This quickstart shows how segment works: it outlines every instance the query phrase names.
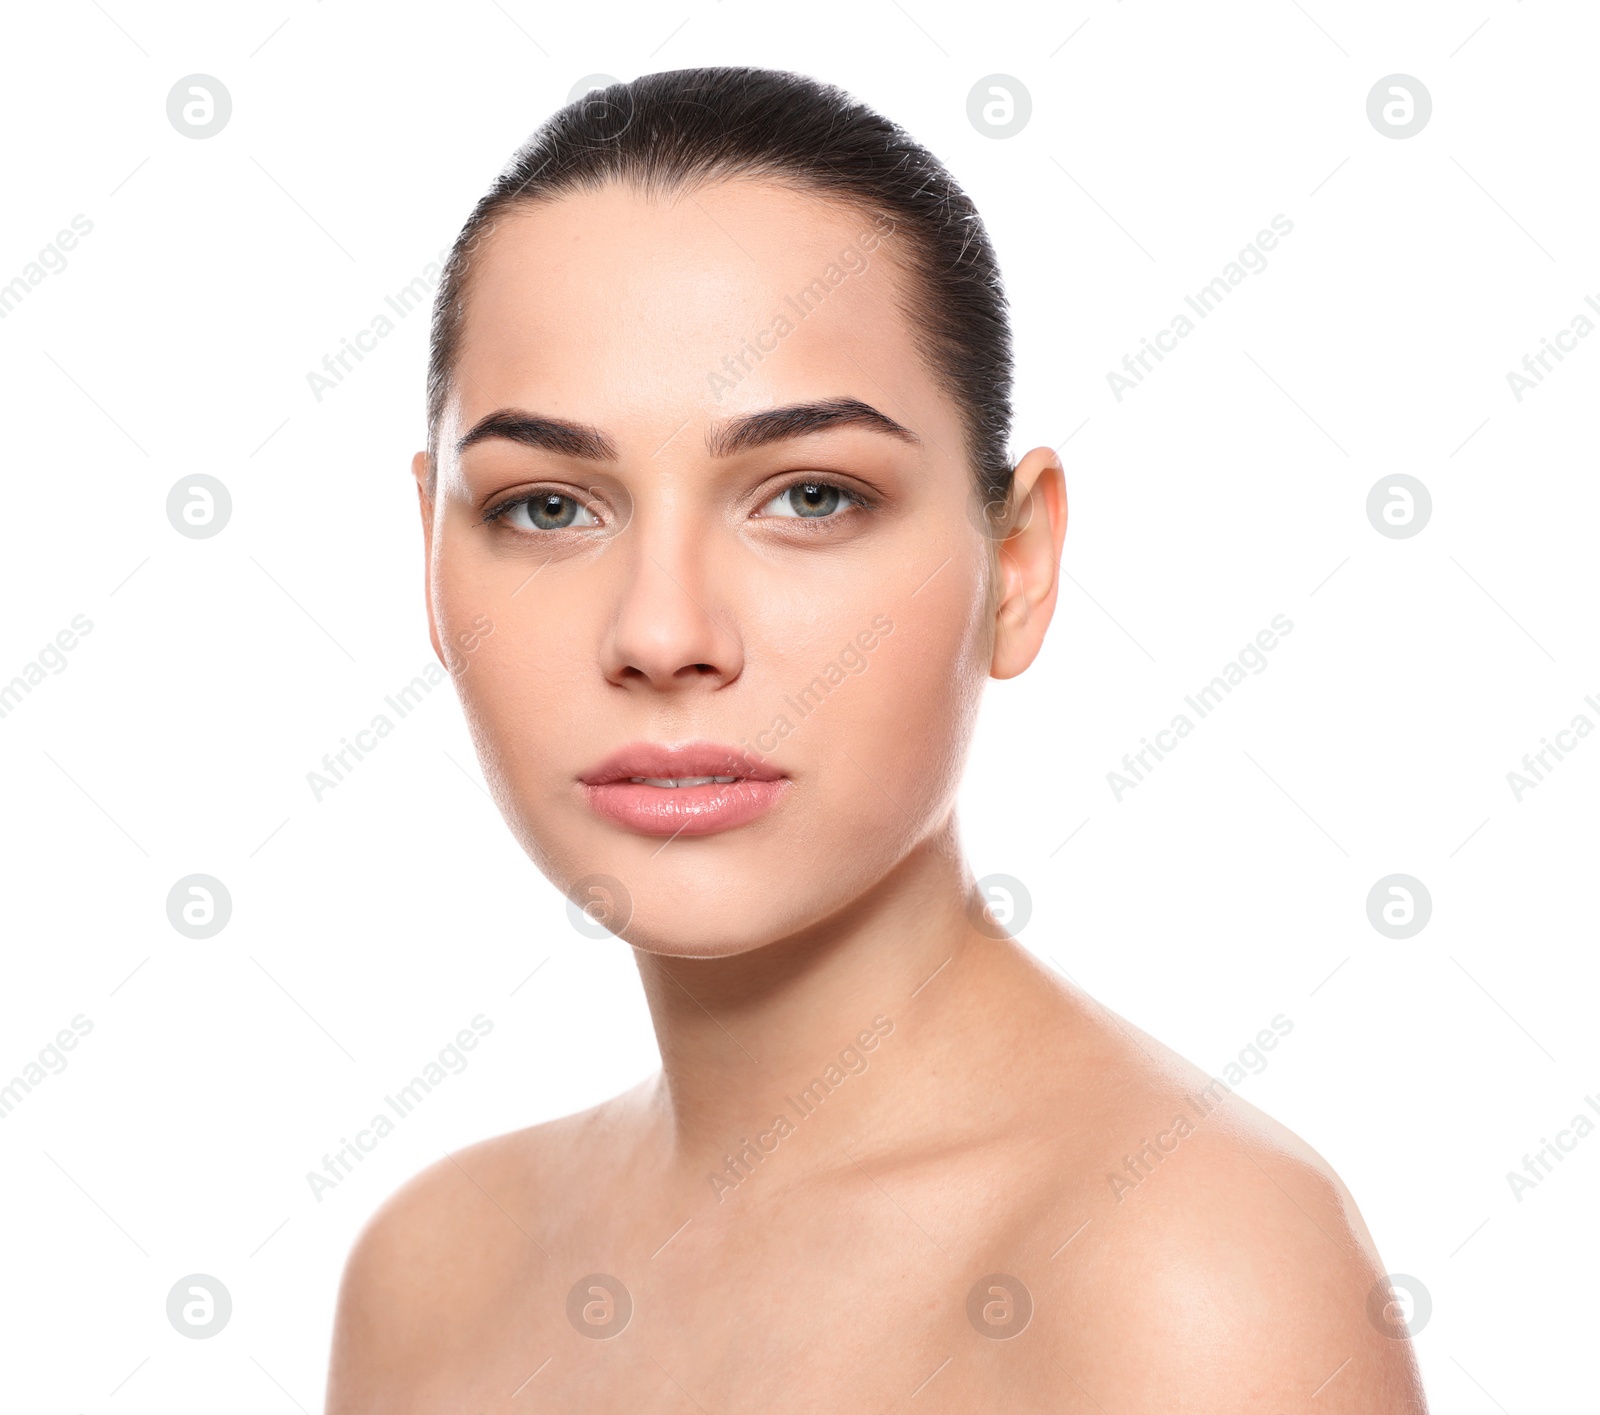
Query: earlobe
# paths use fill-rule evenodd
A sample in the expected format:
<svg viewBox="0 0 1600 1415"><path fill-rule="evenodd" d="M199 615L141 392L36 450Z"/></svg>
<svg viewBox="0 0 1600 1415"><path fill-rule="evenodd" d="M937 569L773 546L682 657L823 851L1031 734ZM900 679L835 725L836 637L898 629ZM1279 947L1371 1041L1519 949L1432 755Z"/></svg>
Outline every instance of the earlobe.
<svg viewBox="0 0 1600 1415"><path fill-rule="evenodd" d="M991 676L1004 679L1022 673L1036 657L1053 614L1059 586L1059 570L1067 518L1064 476L1060 460L1050 447L1032 449L1016 467L1013 478L1014 517L1018 528L997 547L1002 589L996 612Z"/></svg>

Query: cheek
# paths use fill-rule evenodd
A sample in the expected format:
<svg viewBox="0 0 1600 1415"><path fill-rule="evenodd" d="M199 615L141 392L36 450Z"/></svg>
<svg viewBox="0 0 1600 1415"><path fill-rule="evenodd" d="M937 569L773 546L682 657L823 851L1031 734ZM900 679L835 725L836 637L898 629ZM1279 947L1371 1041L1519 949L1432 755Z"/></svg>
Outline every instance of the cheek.
<svg viewBox="0 0 1600 1415"><path fill-rule="evenodd" d="M529 580L538 563L508 566L470 553L459 544L447 541L440 545L432 573L432 607L439 640L486 772L503 774L520 745L547 741L554 724L552 713L571 693L578 652L562 616L552 610L536 576Z"/></svg>
<svg viewBox="0 0 1600 1415"><path fill-rule="evenodd" d="M891 627L864 656L867 669L849 680L827 741L801 746L803 762L830 775L845 807L840 816L879 827L886 847L918 837L940 817L956 791L987 674L981 564L962 565L957 558L914 595L903 596L885 612ZM867 846L866 835L854 837Z"/></svg>
<svg viewBox="0 0 1600 1415"><path fill-rule="evenodd" d="M562 666L547 638L529 635L521 621L504 615L491 638L483 642L456 677L460 697L481 753L491 753L496 759L515 754L519 746L536 747L552 730L551 713L564 697L560 671Z"/></svg>

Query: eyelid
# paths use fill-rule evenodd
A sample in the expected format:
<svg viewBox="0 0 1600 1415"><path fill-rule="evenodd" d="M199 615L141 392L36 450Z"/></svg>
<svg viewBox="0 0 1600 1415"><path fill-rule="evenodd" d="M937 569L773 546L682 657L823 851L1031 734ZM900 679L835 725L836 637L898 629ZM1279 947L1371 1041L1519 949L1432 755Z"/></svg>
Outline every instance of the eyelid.
<svg viewBox="0 0 1600 1415"><path fill-rule="evenodd" d="M860 510L872 510L878 505L878 497L854 484L852 480L838 473L816 472L789 476L771 484L758 493L759 499L753 515L777 498L800 486L813 485L835 488L853 508ZM841 518L836 516L818 520L836 520Z"/></svg>
<svg viewBox="0 0 1600 1415"><path fill-rule="evenodd" d="M596 530L614 525L620 530L630 519L628 505L614 509L596 488L581 488L568 484L551 482L525 485L492 498L480 514L479 524L491 525L519 506L546 495L556 495L574 501L596 519L598 525L574 529ZM753 517L771 501L802 485L819 485L837 489L850 509L865 511L876 509L881 501L881 495L862 486L849 476L832 470L789 474L774 481L757 493L759 499L751 513ZM843 514L818 519L822 521L843 519Z"/></svg>
<svg viewBox="0 0 1600 1415"><path fill-rule="evenodd" d="M601 526L606 526L609 509L597 505L592 493L586 495L569 486L551 484L523 487L495 499L481 513L480 524L491 524L518 506L544 496L556 495L574 501L594 516Z"/></svg>

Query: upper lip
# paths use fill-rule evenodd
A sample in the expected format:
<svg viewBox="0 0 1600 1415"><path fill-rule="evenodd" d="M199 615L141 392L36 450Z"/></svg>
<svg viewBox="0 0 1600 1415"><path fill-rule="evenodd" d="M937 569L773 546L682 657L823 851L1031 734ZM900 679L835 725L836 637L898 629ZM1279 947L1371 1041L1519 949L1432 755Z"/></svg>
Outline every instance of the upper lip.
<svg viewBox="0 0 1600 1415"><path fill-rule="evenodd" d="M783 778L785 773L754 760L737 749L709 742L693 742L675 745L637 741L623 747L580 775L579 780L586 785L606 784L638 778L665 779L723 776L769 781Z"/></svg>

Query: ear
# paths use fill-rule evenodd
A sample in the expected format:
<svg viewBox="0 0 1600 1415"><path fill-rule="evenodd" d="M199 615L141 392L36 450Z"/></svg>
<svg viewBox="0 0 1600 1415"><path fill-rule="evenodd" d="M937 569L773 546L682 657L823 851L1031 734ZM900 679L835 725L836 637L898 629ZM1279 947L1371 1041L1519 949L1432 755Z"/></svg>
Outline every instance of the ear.
<svg viewBox="0 0 1600 1415"><path fill-rule="evenodd" d="M443 654L435 617L432 580L433 576L432 550L434 526L434 495L429 491L430 461L426 451L417 451L412 462L412 470L416 485L424 535L424 591L430 638L434 651L442 666L449 666Z"/></svg>
<svg viewBox="0 0 1600 1415"><path fill-rule="evenodd" d="M995 638L990 673L1002 680L1022 673L1038 654L1055 607L1059 585L1059 570L1067 522L1067 503L1062 463L1052 448L1042 447L1031 450L1014 469L1011 502L1016 529L997 546L1002 588L995 613Z"/></svg>

